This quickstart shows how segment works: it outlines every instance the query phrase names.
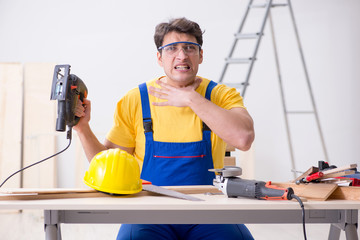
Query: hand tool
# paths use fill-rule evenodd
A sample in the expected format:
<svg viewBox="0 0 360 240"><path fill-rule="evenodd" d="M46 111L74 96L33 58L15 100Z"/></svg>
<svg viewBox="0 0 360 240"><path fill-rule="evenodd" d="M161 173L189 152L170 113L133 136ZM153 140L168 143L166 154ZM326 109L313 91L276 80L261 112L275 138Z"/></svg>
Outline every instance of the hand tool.
<svg viewBox="0 0 360 240"><path fill-rule="evenodd" d="M75 109L79 100L83 101L87 96L88 91L86 86L82 80L74 74L70 74L70 65L56 65L54 71L50 100L58 100L58 117L56 123L56 131L65 131L66 125L71 128L77 124L80 118L75 115Z"/></svg>
<svg viewBox="0 0 360 240"><path fill-rule="evenodd" d="M65 131L66 126L68 126L67 137L69 140L69 144L62 150L46 158L25 167L24 167L8 176L0 185L0 189L12 176L26 169L43 162L51 158L60 154L68 149L71 143L72 133L72 127L76 125L81 118L75 116L75 111L77 104L79 100L83 101L87 96L88 91L86 86L82 80L75 75L70 74L70 65L56 65L54 71L50 100L58 100L58 117L56 123L56 131Z"/></svg>
<svg viewBox="0 0 360 240"><path fill-rule="evenodd" d="M186 200L195 201L205 201L202 199L198 198L185 194L172 190L168 189L158 186L154 185L150 182L145 180L142 180L142 189L146 191L155 193L172 197Z"/></svg>
<svg viewBox="0 0 360 240"><path fill-rule="evenodd" d="M295 182L296 184L314 182L324 181L324 179L331 178L339 177L352 174L356 172L356 170L357 164L352 164L340 167L337 167L333 165L329 166L328 162L320 161L317 163L319 164L319 168L312 168L316 169L316 172L311 172L313 173L306 175L308 176L302 175L302 177L301 178L297 178Z"/></svg>
<svg viewBox="0 0 360 240"><path fill-rule="evenodd" d="M236 176L242 175L242 169L239 167L225 167L221 169L211 169L208 171L214 171L217 175L213 182L214 186L223 192L226 196L231 197L247 197L260 199L271 200L291 200L294 196L294 190L290 187L286 189L282 188L272 185L270 181L266 183L262 181L242 179Z"/></svg>
<svg viewBox="0 0 360 240"><path fill-rule="evenodd" d="M324 161L318 161L318 167L319 171L323 171L328 170L335 168L338 168L334 165L329 165L329 163Z"/></svg>
<svg viewBox="0 0 360 240"><path fill-rule="evenodd" d="M357 164L352 164L348 165L340 167L334 168L330 170L323 171L324 177L327 177L328 174L334 174L332 173L342 172L346 170L356 170L357 166Z"/></svg>
<svg viewBox="0 0 360 240"><path fill-rule="evenodd" d="M323 177L324 176L323 172L318 172L314 173L303 178L296 181L296 184L305 183L309 183L309 182L317 180Z"/></svg>

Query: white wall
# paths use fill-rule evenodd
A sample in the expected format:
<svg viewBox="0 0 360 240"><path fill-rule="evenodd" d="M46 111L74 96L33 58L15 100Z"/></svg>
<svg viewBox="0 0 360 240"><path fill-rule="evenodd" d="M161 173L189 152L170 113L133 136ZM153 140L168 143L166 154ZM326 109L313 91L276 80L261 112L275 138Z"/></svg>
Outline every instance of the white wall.
<svg viewBox="0 0 360 240"><path fill-rule="evenodd" d="M92 129L98 133L106 133L111 126L114 108L117 101L124 93L138 84L162 74L162 70L156 63L156 50L152 39L155 25L172 17L185 17L198 22L204 31L204 61L199 71L200 75L217 81L233 39L233 35L237 30L247 2L238 0L218 1L219 0L177 1L153 0L125 1L109 0L105 1L83 0L76 1L18 0L1 0L0 5L0 62L53 62L72 65L72 72L82 78L86 82L92 102ZM350 163L359 163L360 153L360 110L358 106L360 83L360 35L359 20L360 2L356 0L293 0L293 5L314 94L331 163L341 166ZM289 151L287 143L273 53L269 31L267 27L247 93L245 103L255 122L256 140L254 144L255 164L255 177L259 179L278 181L285 181L292 178ZM301 95L301 85L295 85L303 79L297 50L287 9L276 8L273 13L284 81L288 91L287 96L289 107L298 110L310 109L309 101L300 99L307 95ZM324 158L318 141L309 141L318 137L316 130L305 131L315 124L301 125L302 119L292 123L295 132L304 134L296 138L295 146L296 169L304 171ZM259 28L252 23L254 32ZM234 74L231 78L240 77Z"/></svg>

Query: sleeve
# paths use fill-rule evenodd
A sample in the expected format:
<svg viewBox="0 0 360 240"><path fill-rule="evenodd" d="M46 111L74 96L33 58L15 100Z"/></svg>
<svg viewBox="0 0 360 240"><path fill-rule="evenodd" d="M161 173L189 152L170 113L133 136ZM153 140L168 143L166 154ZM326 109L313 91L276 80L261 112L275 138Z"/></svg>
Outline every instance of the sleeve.
<svg viewBox="0 0 360 240"><path fill-rule="evenodd" d="M233 108L240 107L245 108L244 104L243 103L243 98L241 97L239 92L234 88L227 87L226 85L222 84L218 84L214 89L212 92L212 97L211 95L212 102L225 109L229 110Z"/></svg>
<svg viewBox="0 0 360 240"><path fill-rule="evenodd" d="M135 147L135 134L134 117L135 115L134 110L138 108L135 107L136 102L134 98L134 91L136 90L132 90L127 94L117 103L114 115L113 125L109 132L107 133L106 138L111 142L120 146L127 147Z"/></svg>

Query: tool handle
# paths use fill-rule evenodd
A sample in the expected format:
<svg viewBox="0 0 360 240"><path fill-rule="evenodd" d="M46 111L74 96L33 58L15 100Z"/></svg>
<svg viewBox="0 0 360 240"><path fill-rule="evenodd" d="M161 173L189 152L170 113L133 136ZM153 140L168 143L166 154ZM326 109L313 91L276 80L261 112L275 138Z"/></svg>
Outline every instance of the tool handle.
<svg viewBox="0 0 360 240"><path fill-rule="evenodd" d="M324 173L323 175L323 172L317 172L315 173L310 175L306 177L306 181L307 181L309 182L320 178L323 177Z"/></svg>
<svg viewBox="0 0 360 240"><path fill-rule="evenodd" d="M264 182L259 182L258 185L258 190L256 194L257 195L256 197L260 199L271 200L290 200L293 198L292 196L294 193L293 189L289 187L290 188L284 189L286 188L281 188L277 186L271 184L271 181L270 181L265 184Z"/></svg>
<svg viewBox="0 0 360 240"><path fill-rule="evenodd" d="M60 131L64 132L66 129L66 101L64 100L58 100L58 105L57 110L58 108L58 114L56 122L56 131Z"/></svg>
<svg viewBox="0 0 360 240"><path fill-rule="evenodd" d="M78 100L84 101L82 100L87 97L88 91L86 86L82 80L74 74L70 74L68 81L70 82L70 85L68 91L68 95L67 110L68 116L67 125L71 127L76 125L79 122L80 118L75 115L74 112L77 105Z"/></svg>

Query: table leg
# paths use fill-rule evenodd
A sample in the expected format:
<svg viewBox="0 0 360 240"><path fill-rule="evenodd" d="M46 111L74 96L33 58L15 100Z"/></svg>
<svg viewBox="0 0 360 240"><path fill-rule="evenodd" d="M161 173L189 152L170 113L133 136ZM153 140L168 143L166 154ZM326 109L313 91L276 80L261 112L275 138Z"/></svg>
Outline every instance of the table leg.
<svg viewBox="0 0 360 240"><path fill-rule="evenodd" d="M45 239L48 240L61 240L61 231L59 219L59 212L55 210L45 210L44 213L44 223Z"/></svg>
<svg viewBox="0 0 360 240"><path fill-rule="evenodd" d="M348 240L358 240L357 227L357 225L353 224L348 224L345 226L345 230L346 238Z"/></svg>
<svg viewBox="0 0 360 240"><path fill-rule="evenodd" d="M339 240L340 236L340 234L341 228L335 224L331 224L330 229L328 240Z"/></svg>
<svg viewBox="0 0 360 240"><path fill-rule="evenodd" d="M331 224L328 240L338 240L340 237L340 232L341 230L345 231L346 239L349 240L358 240L357 228L358 222L358 210L343 210L345 211L341 211L339 223L333 224Z"/></svg>

